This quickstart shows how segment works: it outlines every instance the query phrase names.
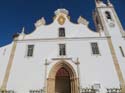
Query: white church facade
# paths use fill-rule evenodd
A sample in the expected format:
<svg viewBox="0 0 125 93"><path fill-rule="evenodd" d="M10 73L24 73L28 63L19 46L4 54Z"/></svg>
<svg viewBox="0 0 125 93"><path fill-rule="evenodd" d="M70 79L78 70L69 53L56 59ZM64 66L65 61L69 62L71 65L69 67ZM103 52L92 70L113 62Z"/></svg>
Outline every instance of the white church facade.
<svg viewBox="0 0 125 93"><path fill-rule="evenodd" d="M81 16L78 19L78 23L74 23L70 21L69 11L65 9L57 9L55 12L55 16L52 23L46 26L46 22L44 18L42 18L35 23L35 30L29 34L25 34L23 28L22 33L14 35L14 39L12 43L6 46L0 47L0 93L125 93L125 32L122 27L121 23L114 9L114 7L109 0L106 5L102 0L95 0L96 6L93 16L96 28L96 31L92 31L88 26L89 22Z"/></svg>

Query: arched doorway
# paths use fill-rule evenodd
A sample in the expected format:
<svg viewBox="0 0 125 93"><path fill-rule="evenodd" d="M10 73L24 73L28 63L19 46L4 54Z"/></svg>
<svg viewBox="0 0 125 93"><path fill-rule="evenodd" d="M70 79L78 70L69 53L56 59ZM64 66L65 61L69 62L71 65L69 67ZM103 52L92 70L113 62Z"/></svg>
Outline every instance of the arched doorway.
<svg viewBox="0 0 125 93"><path fill-rule="evenodd" d="M68 71L63 67L59 69L56 75L56 76L55 80L56 78L55 83L55 93L71 93L71 85L69 84L71 84L70 80L70 76Z"/></svg>
<svg viewBox="0 0 125 93"><path fill-rule="evenodd" d="M79 85L77 76L75 71L73 67L68 63L64 61L63 61L56 63L52 68L49 73L49 75L47 79L47 93L79 93ZM65 87L66 86L68 87Z"/></svg>

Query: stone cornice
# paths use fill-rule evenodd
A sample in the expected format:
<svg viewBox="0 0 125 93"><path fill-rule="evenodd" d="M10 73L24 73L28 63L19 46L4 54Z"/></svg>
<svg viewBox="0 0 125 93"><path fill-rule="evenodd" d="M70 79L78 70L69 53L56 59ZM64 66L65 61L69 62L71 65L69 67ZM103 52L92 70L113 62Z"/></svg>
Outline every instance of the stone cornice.
<svg viewBox="0 0 125 93"><path fill-rule="evenodd" d="M93 39L98 40L104 40L108 38L110 38L110 36L106 36L108 37L73 37L69 38L71 37L67 38L49 38L35 39L31 39L17 40L13 40L18 42L31 41L70 41L77 40L75 41L80 40L84 40L88 39L89 40Z"/></svg>

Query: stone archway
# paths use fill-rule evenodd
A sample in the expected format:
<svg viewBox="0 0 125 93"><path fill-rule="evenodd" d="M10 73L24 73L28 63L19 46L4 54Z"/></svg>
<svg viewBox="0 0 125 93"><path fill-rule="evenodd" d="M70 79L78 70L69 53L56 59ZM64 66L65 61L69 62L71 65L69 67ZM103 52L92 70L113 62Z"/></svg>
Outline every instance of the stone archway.
<svg viewBox="0 0 125 93"><path fill-rule="evenodd" d="M75 71L73 67L68 63L64 61L60 62L59 62L54 65L49 73L49 75L47 81L47 93L56 93L56 90L59 90L55 88L57 88L56 85L56 79L57 73L58 73L60 69L64 69L66 72L67 73L68 73L69 78L70 82L69 80L70 85L69 86L70 90L67 91L71 91L68 93L79 93L79 87L78 89L79 84L78 83L78 79Z"/></svg>

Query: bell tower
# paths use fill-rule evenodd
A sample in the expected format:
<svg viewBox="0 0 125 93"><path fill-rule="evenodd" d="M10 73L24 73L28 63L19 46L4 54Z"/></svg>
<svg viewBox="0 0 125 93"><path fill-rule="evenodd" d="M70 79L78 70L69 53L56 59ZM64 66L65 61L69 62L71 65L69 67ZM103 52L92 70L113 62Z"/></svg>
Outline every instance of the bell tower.
<svg viewBox="0 0 125 93"><path fill-rule="evenodd" d="M117 33L117 36L122 37L120 36L125 37L125 33L122 26L120 21L117 15L113 5L110 1L111 0L107 0L107 4L104 3L103 0L95 0L96 8L94 12L93 13L94 20L97 32L98 31L104 31L106 36L111 36L111 37L115 36L115 38Z"/></svg>
<svg viewBox="0 0 125 93"><path fill-rule="evenodd" d="M93 14L95 24L96 28L97 31L100 32L104 32L106 37L107 37L107 41L109 46L110 52L111 53L114 64L115 69L119 80L119 84L122 90L122 93L125 93L125 80L122 73L124 72L121 70L122 66L121 67L121 62L124 62L124 60L120 60L119 51L119 46L125 47L124 41L125 35L125 33L122 26L120 21L117 15L113 5L110 1L111 0L107 0L107 4L106 4L101 0L95 0L96 8Z"/></svg>

